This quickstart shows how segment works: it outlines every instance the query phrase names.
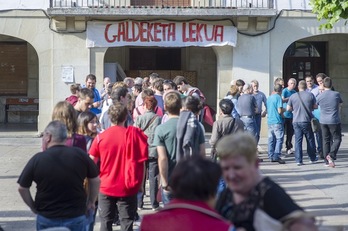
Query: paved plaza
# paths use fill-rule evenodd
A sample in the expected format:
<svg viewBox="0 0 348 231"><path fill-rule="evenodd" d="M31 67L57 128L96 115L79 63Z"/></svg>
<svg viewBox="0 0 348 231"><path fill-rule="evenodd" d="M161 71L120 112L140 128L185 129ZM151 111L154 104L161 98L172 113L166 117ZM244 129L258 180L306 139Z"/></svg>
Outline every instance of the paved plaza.
<svg viewBox="0 0 348 231"><path fill-rule="evenodd" d="M295 163L293 155L284 158L287 163L284 165L267 161L267 139L261 137L260 144L262 151L261 157L265 160L261 164L261 170L265 175L269 176L284 187L294 200L307 210L317 216L320 226L320 230L348 230L348 139L348 133L344 132L342 144L338 156L337 164L336 168L332 168L324 167L323 160L316 164L309 164L308 157L304 157L304 161L305 165L299 167ZM41 145L41 139L37 138L37 134L31 130L32 128L13 126L6 127L1 124L0 131L0 175L0 226L6 231L31 231L35 230L35 217L23 202L19 195L17 190L18 186L16 182L20 173L25 165L32 155L40 151ZM142 214L151 212L147 197L146 196L145 209L139 212ZM35 194L35 188L33 185L31 193ZM99 225L97 222L95 230L99 230ZM206 152L210 152L209 147ZM115 227L116 231L120 227Z"/></svg>

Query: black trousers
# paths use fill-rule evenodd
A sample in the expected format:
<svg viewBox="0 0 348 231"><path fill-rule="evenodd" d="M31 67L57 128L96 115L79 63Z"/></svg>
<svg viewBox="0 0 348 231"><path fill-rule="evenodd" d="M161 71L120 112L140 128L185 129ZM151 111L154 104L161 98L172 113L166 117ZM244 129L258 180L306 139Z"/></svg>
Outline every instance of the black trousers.
<svg viewBox="0 0 348 231"><path fill-rule="evenodd" d="M159 184L158 178L159 180L159 175L158 160L156 159L149 159L149 182L150 200L152 208L156 208L159 206L159 202L157 200L157 196Z"/></svg>
<svg viewBox="0 0 348 231"><path fill-rule="evenodd" d="M112 231L112 224L115 216L116 204L117 204L119 215L120 222L122 231L133 231L133 225L134 219L137 209L137 194L127 197L116 197L110 196L100 193L99 194L98 199L99 207L100 223L101 221L100 231Z"/></svg>
<svg viewBox="0 0 348 231"><path fill-rule="evenodd" d="M321 124L320 123L323 140L323 153L325 160L325 162L327 162L326 157L329 154L332 159L336 160L336 156L342 140L341 128L341 124Z"/></svg>
<svg viewBox="0 0 348 231"><path fill-rule="evenodd" d="M285 146L286 146L286 150L293 148L292 139L294 134L294 130L292 122L293 122L293 119L291 118L285 118L284 121L284 131L285 131L284 135L286 135Z"/></svg>
<svg viewBox="0 0 348 231"><path fill-rule="evenodd" d="M145 177L144 181L143 181L141 186L142 190L142 193L138 192L137 197L137 207L139 208L143 208L144 202L143 203L145 194L146 186L146 181L148 177L149 167L148 161L146 161L145 164Z"/></svg>

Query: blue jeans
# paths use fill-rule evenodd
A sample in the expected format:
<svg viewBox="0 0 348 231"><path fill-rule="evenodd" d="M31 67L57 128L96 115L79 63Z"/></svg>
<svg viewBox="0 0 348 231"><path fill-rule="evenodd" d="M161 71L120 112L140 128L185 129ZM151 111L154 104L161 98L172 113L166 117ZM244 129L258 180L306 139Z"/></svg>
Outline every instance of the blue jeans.
<svg viewBox="0 0 348 231"><path fill-rule="evenodd" d="M53 219L44 217L40 215L37 215L37 223L36 221L37 230L41 230L56 227L64 227L68 228L72 231L85 231L86 229L86 216L84 215L77 217L73 218L57 219Z"/></svg>
<svg viewBox="0 0 348 231"><path fill-rule="evenodd" d="M303 154L302 147L303 135L305 136L307 144L307 153L311 161L313 161L316 159L315 148L315 143L314 134L311 127L311 123L309 122L297 122L293 123L293 125L294 130L295 134L295 159L296 163L302 163L303 161Z"/></svg>
<svg viewBox="0 0 348 231"><path fill-rule="evenodd" d="M256 138L257 136L257 140L256 140L258 144L260 137L261 125L261 121L262 119L261 114L256 114L255 117L255 125L257 134Z"/></svg>
<svg viewBox="0 0 348 231"><path fill-rule="evenodd" d="M172 197L171 193L162 189L161 190L162 201L164 205L169 203L172 199Z"/></svg>
<svg viewBox="0 0 348 231"><path fill-rule="evenodd" d="M223 190L226 189L226 184L223 178L221 177L218 184L217 194L217 198Z"/></svg>
<svg viewBox="0 0 348 231"><path fill-rule="evenodd" d="M317 144L317 152L322 153L323 151L323 147L322 149L323 145L322 134L321 130L317 132L316 131L315 136Z"/></svg>
<svg viewBox="0 0 348 231"><path fill-rule="evenodd" d="M277 160L280 158L283 140L284 134L284 129L283 124L269 124L268 127L268 156L271 161L273 160Z"/></svg>
<svg viewBox="0 0 348 231"><path fill-rule="evenodd" d="M255 138L257 142L257 135L255 119L253 116L253 118L249 118L242 116L240 118L242 121L244 125L244 130L250 132Z"/></svg>

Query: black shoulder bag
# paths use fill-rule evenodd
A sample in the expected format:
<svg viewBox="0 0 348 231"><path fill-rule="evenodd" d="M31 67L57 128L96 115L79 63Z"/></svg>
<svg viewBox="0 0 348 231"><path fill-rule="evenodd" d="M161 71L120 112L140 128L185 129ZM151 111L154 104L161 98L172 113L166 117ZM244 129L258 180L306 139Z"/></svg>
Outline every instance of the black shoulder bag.
<svg viewBox="0 0 348 231"><path fill-rule="evenodd" d="M314 133L319 132L320 130L320 124L318 120L318 119L315 118L309 111L306 107L300 95L300 91L298 94L298 95L301 103L305 109L307 113L311 119L311 126Z"/></svg>

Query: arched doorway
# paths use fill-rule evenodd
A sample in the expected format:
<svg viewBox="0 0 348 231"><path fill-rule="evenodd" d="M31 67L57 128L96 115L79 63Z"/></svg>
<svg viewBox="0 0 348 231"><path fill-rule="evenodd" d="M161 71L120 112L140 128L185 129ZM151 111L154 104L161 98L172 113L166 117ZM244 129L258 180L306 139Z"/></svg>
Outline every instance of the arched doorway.
<svg viewBox="0 0 348 231"><path fill-rule="evenodd" d="M316 74L321 72L324 73L326 72L326 52L327 42L308 42L296 41L289 46L285 52L283 59L283 78L286 84L290 78L295 78L297 81L304 80L306 76L310 75L315 76Z"/></svg>
<svg viewBox="0 0 348 231"><path fill-rule="evenodd" d="M2 116L0 121L4 123L20 123L35 124L35 128L38 121L39 95L38 85L39 67L38 55L34 48L31 44L24 40L10 36L4 35L0 35L0 97L2 106L1 113Z"/></svg>

